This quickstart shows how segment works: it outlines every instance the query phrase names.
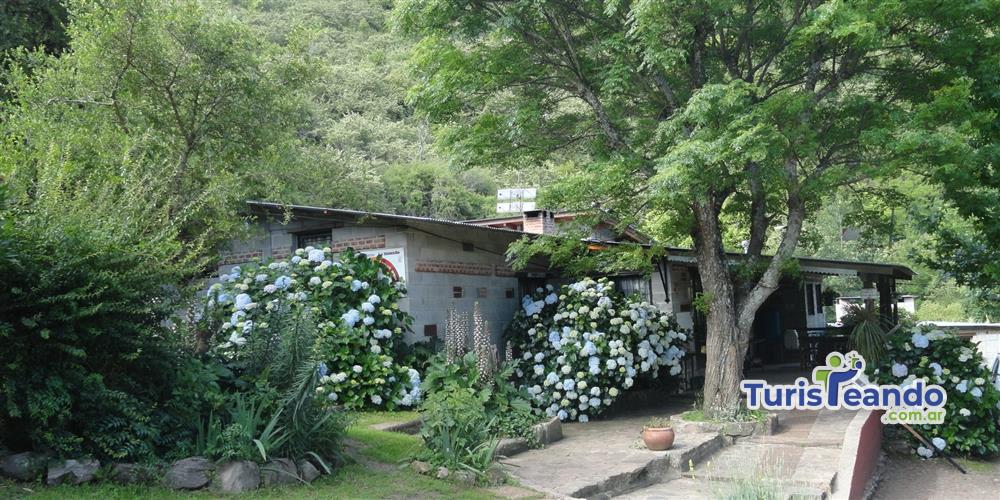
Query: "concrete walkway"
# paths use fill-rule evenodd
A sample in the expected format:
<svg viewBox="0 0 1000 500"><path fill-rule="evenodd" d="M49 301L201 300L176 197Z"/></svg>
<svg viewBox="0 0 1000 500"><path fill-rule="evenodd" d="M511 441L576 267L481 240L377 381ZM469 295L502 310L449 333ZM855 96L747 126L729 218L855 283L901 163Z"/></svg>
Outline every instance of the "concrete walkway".
<svg viewBox="0 0 1000 500"><path fill-rule="evenodd" d="M645 449L640 438L642 427L651 417L678 414L690 408L689 401L668 401L654 408L587 423L563 423L563 439L540 449L528 451L503 461L511 475L525 486L559 497L597 497L606 496L673 477L680 477L680 472L689 461L698 462L723 447L722 436L707 433L679 435L672 449L665 452L655 452Z"/></svg>
<svg viewBox="0 0 1000 500"><path fill-rule="evenodd" d="M731 496L769 498L827 498L832 494L840 460L845 431L855 415L853 411L780 411L778 432L770 436L755 436L739 440L715 454L693 470L683 471L684 480L659 483L630 492L624 498L643 499L714 498Z"/></svg>
<svg viewBox="0 0 1000 500"><path fill-rule="evenodd" d="M778 427L774 435L732 439L727 443L721 435L713 433L678 432L673 450L654 452L645 449L640 440L641 427L652 416L677 415L689 409L691 403L683 401L667 401L657 407L583 424L563 424L564 439L542 449L529 451L504 461L510 472L521 484L557 497L604 498L619 496L632 499L689 499L731 497L750 498L829 498L834 490L845 433L856 413L851 411L779 411ZM784 382L794 380L794 374L781 371L768 374L767 379Z"/></svg>

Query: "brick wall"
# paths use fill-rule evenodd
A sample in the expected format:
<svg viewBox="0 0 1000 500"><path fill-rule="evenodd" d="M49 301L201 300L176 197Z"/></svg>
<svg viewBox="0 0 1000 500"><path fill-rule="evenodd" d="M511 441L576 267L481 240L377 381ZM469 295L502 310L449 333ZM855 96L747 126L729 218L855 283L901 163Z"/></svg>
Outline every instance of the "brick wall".
<svg viewBox="0 0 1000 500"><path fill-rule="evenodd" d="M352 238L333 241L330 246L333 253L337 253L350 248L357 250L364 250L386 248L386 239L385 235L376 235L378 236Z"/></svg>
<svg viewBox="0 0 1000 500"><path fill-rule="evenodd" d="M286 259L290 256L292 251L291 247L282 247L280 248L275 248L272 252L271 257L276 260Z"/></svg>
<svg viewBox="0 0 1000 500"><path fill-rule="evenodd" d="M437 260L427 260L416 262L415 271L420 272L436 273L455 274L482 276L491 276L493 273L493 266L489 264L482 264Z"/></svg>
<svg viewBox="0 0 1000 500"><path fill-rule="evenodd" d="M495 265L495 275L499 277L516 277L516 274L512 268L508 266L504 265Z"/></svg>
<svg viewBox="0 0 1000 500"><path fill-rule="evenodd" d="M249 251L251 252L233 253L229 253L223 254L221 265L227 265L245 263L262 257L262 251Z"/></svg>

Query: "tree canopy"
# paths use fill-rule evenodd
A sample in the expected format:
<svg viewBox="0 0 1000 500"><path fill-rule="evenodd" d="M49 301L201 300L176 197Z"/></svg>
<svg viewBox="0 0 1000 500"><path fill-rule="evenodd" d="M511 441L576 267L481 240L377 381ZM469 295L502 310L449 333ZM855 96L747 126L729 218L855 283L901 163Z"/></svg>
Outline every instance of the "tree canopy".
<svg viewBox="0 0 1000 500"><path fill-rule="evenodd" d="M996 2L856 1L517 1L405 0L396 5L396 23L406 31L423 36L413 61L423 77L411 97L439 126L440 139L450 150L474 163L499 165L549 159L568 150L589 156L575 176L554 189L550 202L568 208L599 205L624 222L653 221L654 234L664 239L691 236L709 308L706 402L712 411L735 412L743 357L756 310L777 287L785 261L794 255L805 222L831 192L844 186L870 184L907 170L929 176L950 170L960 172L975 164L984 127L994 116L975 102L976 75L939 48L942 40L970 46L995 37ZM724 226L734 224L747 244L748 270L735 272L725 260Z"/></svg>

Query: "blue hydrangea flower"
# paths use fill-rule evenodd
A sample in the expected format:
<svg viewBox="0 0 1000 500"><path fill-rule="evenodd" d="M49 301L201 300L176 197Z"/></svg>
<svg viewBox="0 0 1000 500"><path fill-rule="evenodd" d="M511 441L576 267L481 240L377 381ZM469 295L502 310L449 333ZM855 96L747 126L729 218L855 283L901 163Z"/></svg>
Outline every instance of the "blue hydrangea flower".
<svg viewBox="0 0 1000 500"><path fill-rule="evenodd" d="M348 327L354 327L356 323L360 320L360 312L354 309L352 309L342 315L342 319Z"/></svg>
<svg viewBox="0 0 1000 500"><path fill-rule="evenodd" d="M235 307L239 310L245 309L248 305L252 303L252 299L249 295L245 293L241 293L236 296L235 301Z"/></svg>
<svg viewBox="0 0 1000 500"><path fill-rule="evenodd" d="M912 335L911 340L912 344L916 347L922 349L928 347L929 343L928 337L918 332Z"/></svg>
<svg viewBox="0 0 1000 500"><path fill-rule="evenodd" d="M898 363L894 363L891 370L893 375L901 378L907 376L908 372L908 368L906 365Z"/></svg>
<svg viewBox="0 0 1000 500"><path fill-rule="evenodd" d="M282 290L287 289L291 284L291 277L282 275L277 278L274 283L275 287Z"/></svg>

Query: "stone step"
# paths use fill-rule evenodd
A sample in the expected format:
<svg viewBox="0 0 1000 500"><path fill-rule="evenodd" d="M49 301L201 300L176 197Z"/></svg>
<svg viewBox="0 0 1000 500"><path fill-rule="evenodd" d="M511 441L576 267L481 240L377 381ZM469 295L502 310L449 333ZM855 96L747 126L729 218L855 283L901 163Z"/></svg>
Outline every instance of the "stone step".
<svg viewBox="0 0 1000 500"><path fill-rule="evenodd" d="M771 443L741 442L729 447L707 460L700 466L684 472L685 477L737 483L756 483L774 481L787 491L801 491L808 497L818 492L828 495L832 494L833 484L836 477L840 454L840 449L821 447L808 447Z"/></svg>
<svg viewBox="0 0 1000 500"><path fill-rule="evenodd" d="M503 461L509 471L522 485L560 497L591 498L608 498L667 479L679 477L692 463L697 464L723 447L723 438L717 434L679 433L671 450L660 452L646 450L636 435L625 442L601 440L595 435L591 440L580 436L553 444L543 450L531 450Z"/></svg>
<svg viewBox="0 0 1000 500"><path fill-rule="evenodd" d="M681 476L684 469L697 464L725 446L723 438L717 434L696 434L692 433L683 437L679 436L671 449L661 452L642 451L653 455L646 464L634 469L608 476L574 491L569 496L576 498L609 498L662 481Z"/></svg>
<svg viewBox="0 0 1000 500"><path fill-rule="evenodd" d="M630 492L615 498L629 500L680 500L726 498L742 498L796 500L824 500L829 497L825 492L815 489L800 487L786 487L776 484L753 484L710 480L699 478L682 477L670 481L659 483L637 490Z"/></svg>

